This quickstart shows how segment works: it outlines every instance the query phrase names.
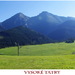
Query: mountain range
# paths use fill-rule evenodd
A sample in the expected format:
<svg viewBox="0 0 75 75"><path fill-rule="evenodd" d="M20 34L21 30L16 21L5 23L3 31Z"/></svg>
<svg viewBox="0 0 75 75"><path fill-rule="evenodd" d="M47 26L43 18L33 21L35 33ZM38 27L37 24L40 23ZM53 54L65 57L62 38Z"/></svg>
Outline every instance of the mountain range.
<svg viewBox="0 0 75 75"><path fill-rule="evenodd" d="M6 20L2 22L0 22L0 43L1 47L14 46L15 46L15 42L19 43L21 45L36 44L51 43L55 41L64 41L71 38L75 39L75 19L74 17L70 17L58 16L53 14L46 11L41 12L43 13L38 14L38 15L33 17L29 17L25 15L22 13L18 13Z"/></svg>
<svg viewBox="0 0 75 75"><path fill-rule="evenodd" d="M38 15L34 17L29 18L28 23L28 28L29 28L44 35L45 35L50 38L57 41L64 41L68 39L73 38L74 39L75 38L75 34L73 33L75 33L74 28L75 30L75 18L73 17L66 17L54 15L45 11L43 12Z"/></svg>
<svg viewBox="0 0 75 75"><path fill-rule="evenodd" d="M75 20L75 18L69 17L63 17L55 15L52 14L44 11L45 12L40 13L38 16L32 17L28 20L28 26L29 28L34 30L38 32L40 32L45 35L47 35L52 32L56 30L59 26L60 25L65 22L69 20Z"/></svg>

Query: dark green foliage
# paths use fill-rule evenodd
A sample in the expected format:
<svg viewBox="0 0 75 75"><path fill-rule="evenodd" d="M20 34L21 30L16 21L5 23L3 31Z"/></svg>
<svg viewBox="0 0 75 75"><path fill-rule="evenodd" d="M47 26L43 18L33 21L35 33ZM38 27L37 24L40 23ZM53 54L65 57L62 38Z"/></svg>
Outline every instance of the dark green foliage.
<svg viewBox="0 0 75 75"><path fill-rule="evenodd" d="M22 26L21 26L19 27L18 27L5 31L0 32L0 38L1 36L0 41L0 48L12 46L15 46L16 45L15 42L19 44L19 45L23 45L36 44L40 44L53 42L53 41L46 37L42 35L27 28Z"/></svg>
<svg viewBox="0 0 75 75"><path fill-rule="evenodd" d="M69 39L65 42L68 43L74 43L74 39Z"/></svg>

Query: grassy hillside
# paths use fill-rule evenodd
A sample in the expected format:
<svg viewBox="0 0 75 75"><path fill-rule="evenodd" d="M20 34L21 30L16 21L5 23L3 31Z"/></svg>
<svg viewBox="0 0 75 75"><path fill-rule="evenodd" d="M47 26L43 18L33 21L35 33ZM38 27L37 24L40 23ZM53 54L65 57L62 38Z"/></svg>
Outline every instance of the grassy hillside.
<svg viewBox="0 0 75 75"><path fill-rule="evenodd" d="M20 48L20 56L17 56L17 47L12 47L0 49L0 54L2 54L4 55L0 55L0 69L75 69L75 54L74 56L75 52L75 43L51 43L53 44L48 44L34 45L22 46L22 48Z"/></svg>
<svg viewBox="0 0 75 75"><path fill-rule="evenodd" d="M25 56L23 55L28 56L44 56L57 55L67 55L74 54L75 52L75 43L54 43L50 44L46 44L36 45L32 45L22 46L20 49L20 55L23 56L21 55ZM6 48L0 49L0 54L7 55L17 55L17 52L18 48L16 47L8 47L10 48Z"/></svg>

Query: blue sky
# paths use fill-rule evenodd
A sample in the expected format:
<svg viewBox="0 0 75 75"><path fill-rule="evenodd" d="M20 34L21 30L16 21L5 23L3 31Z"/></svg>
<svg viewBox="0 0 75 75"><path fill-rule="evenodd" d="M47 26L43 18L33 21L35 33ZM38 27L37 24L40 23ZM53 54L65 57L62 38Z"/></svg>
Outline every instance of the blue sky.
<svg viewBox="0 0 75 75"><path fill-rule="evenodd" d="M75 17L75 1L0 1L0 22L1 22L9 18L19 12L21 12L26 15L30 17L32 16L36 16L37 15L43 11L47 11L56 15L63 16L70 16Z"/></svg>

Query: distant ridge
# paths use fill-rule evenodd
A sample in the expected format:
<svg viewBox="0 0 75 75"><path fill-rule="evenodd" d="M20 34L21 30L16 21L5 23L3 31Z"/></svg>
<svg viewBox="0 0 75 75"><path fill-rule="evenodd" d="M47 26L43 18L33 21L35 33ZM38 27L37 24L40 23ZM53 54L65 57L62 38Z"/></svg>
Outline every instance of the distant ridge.
<svg viewBox="0 0 75 75"><path fill-rule="evenodd" d="M55 40L61 41L65 41L65 40L73 38L71 39L75 39L75 21L73 20L69 20L61 24L58 28L58 29L53 32L49 34L49 37Z"/></svg>

